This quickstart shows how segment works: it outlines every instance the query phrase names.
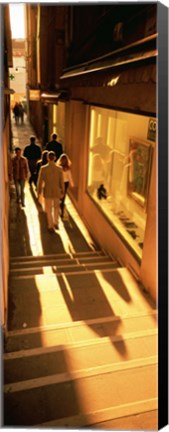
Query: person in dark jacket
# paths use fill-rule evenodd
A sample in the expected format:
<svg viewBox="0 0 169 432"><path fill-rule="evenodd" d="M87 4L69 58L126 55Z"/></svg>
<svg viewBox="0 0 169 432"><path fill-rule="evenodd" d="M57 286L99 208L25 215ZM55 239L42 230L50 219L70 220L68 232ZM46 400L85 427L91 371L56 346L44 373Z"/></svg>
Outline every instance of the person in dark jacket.
<svg viewBox="0 0 169 432"><path fill-rule="evenodd" d="M17 126L19 122L19 105L17 101L13 109L13 113L15 118L15 122Z"/></svg>
<svg viewBox="0 0 169 432"><path fill-rule="evenodd" d="M56 156L56 161L57 161L63 152L62 144L57 141L57 135L58 134L54 133L52 135L52 140L46 145L46 149L49 151L54 151Z"/></svg>
<svg viewBox="0 0 169 432"><path fill-rule="evenodd" d="M13 157L11 162L12 162L11 166L12 170L13 178L15 184L17 201L19 203L21 199L21 201L23 208L25 205L25 195L24 193L25 183L28 177L29 172L27 159L21 155L21 148L16 146L15 151L15 156Z"/></svg>
<svg viewBox="0 0 169 432"><path fill-rule="evenodd" d="M18 104L19 110L19 117L21 121L21 124L25 123L24 122L24 108L21 102Z"/></svg>
<svg viewBox="0 0 169 432"><path fill-rule="evenodd" d="M40 146L35 143L35 136L31 136L30 139L30 144L27 145L24 149L23 156L27 158L28 162L29 168L31 175L29 179L29 183L31 186L31 184L34 180L36 169L36 165L37 161L41 158L41 150Z"/></svg>
<svg viewBox="0 0 169 432"><path fill-rule="evenodd" d="M41 166L46 165L48 163L47 154L48 156L48 151L46 150L45 149L42 153L42 158L39 160L38 160L36 164L35 178L34 180L36 186L37 184L37 182L39 173Z"/></svg>

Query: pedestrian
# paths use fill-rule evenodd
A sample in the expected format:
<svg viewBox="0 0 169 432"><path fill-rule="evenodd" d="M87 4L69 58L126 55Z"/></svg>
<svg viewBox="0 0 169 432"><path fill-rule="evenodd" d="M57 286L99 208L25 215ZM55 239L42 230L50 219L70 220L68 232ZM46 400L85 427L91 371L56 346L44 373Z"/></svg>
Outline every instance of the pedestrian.
<svg viewBox="0 0 169 432"><path fill-rule="evenodd" d="M53 151L49 151L47 157L48 161L47 165L41 166L39 173L37 185L37 191L38 199L40 202L42 192L43 190L45 205L45 210L47 215L48 229L50 233L54 232L54 228L58 230L59 208L59 203L64 194L64 186L62 169L56 165L55 161L56 159L55 153Z"/></svg>
<svg viewBox="0 0 169 432"><path fill-rule="evenodd" d="M18 125L19 121L19 106L18 102L16 102L14 108L13 107L13 112L15 120L16 125Z"/></svg>
<svg viewBox="0 0 169 432"><path fill-rule="evenodd" d="M29 184L31 185L35 178L36 166L37 161L41 158L41 150L40 146L35 143L36 139L35 136L30 136L30 144L27 145L24 149L23 155L27 158L30 172Z"/></svg>
<svg viewBox="0 0 169 432"><path fill-rule="evenodd" d="M64 195L61 199L60 201L61 217L62 218L64 217L64 213L65 201L66 196L69 185L73 187L74 185L70 167L71 165L70 159L68 157L65 153L63 153L58 160L57 163L58 166L62 167L64 184Z"/></svg>
<svg viewBox="0 0 169 432"><path fill-rule="evenodd" d="M41 166L46 165L48 162L47 157L48 151L46 150L45 149L42 153L42 157L41 159L37 161L36 166L35 176L34 181L35 185L37 185L38 176L39 172Z"/></svg>
<svg viewBox="0 0 169 432"><path fill-rule="evenodd" d="M19 117L21 120L21 124L25 123L24 122L24 108L21 102L18 104L19 112Z"/></svg>
<svg viewBox="0 0 169 432"><path fill-rule="evenodd" d="M50 142L46 145L46 149L49 151L54 151L56 155L56 162L60 156L63 152L62 144L57 141L57 134L55 133L53 133L51 137L52 138Z"/></svg>
<svg viewBox="0 0 169 432"><path fill-rule="evenodd" d="M25 207L25 192L24 194L25 183L28 177L29 171L27 159L21 155L21 148L16 146L15 151L15 155L12 159L12 172L13 178L15 185L17 201L18 203L21 201L22 206Z"/></svg>

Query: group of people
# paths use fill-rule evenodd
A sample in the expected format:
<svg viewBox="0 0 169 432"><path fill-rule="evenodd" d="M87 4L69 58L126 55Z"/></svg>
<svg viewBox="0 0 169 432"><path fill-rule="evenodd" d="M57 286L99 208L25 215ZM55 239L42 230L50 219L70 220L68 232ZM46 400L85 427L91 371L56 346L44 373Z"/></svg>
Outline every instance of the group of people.
<svg viewBox="0 0 169 432"><path fill-rule="evenodd" d="M65 198L69 185L74 187L71 171L71 163L69 158L63 151L62 145L57 140L57 134L52 134L52 139L46 146L45 150L41 151L41 147L37 144L34 136L30 136L30 143L23 149L23 155L20 147L15 147L15 155L12 159L12 168L13 178L15 185L17 202L20 202L23 207L25 206L25 194L24 192L26 179L32 188L32 183L36 184L37 198L40 203L41 199L41 196L44 196L45 211L47 215L48 229L51 233L58 228L59 212L62 219L64 216Z"/></svg>
<svg viewBox="0 0 169 432"><path fill-rule="evenodd" d="M24 107L21 102L16 102L13 109L13 113L15 120L16 125L20 124L19 123L19 119L20 120L22 125L24 122L24 111L25 113Z"/></svg>

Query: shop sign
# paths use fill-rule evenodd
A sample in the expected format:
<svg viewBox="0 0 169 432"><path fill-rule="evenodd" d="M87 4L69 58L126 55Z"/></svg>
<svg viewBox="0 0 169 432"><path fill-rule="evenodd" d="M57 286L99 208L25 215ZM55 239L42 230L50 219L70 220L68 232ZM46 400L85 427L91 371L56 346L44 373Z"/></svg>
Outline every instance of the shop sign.
<svg viewBox="0 0 169 432"><path fill-rule="evenodd" d="M156 141L156 119L152 118L149 119L148 130L147 139L152 141Z"/></svg>
<svg viewBox="0 0 169 432"><path fill-rule="evenodd" d="M30 89L29 92L29 100L35 101L39 101L40 99L40 90L34 90Z"/></svg>

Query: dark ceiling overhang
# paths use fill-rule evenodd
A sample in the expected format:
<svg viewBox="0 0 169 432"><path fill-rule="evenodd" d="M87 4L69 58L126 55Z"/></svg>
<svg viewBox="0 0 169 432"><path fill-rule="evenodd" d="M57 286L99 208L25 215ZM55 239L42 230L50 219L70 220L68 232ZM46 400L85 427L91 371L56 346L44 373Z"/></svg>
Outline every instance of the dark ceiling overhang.
<svg viewBox="0 0 169 432"><path fill-rule="evenodd" d="M120 49L88 62L81 64L75 66L65 70L63 74L60 78L62 81L74 78L82 78L93 74L112 71L112 72L116 73L116 70L125 69L130 67L133 65L138 65L156 60L158 53L156 46L157 33L156 34L136 42L124 48Z"/></svg>

